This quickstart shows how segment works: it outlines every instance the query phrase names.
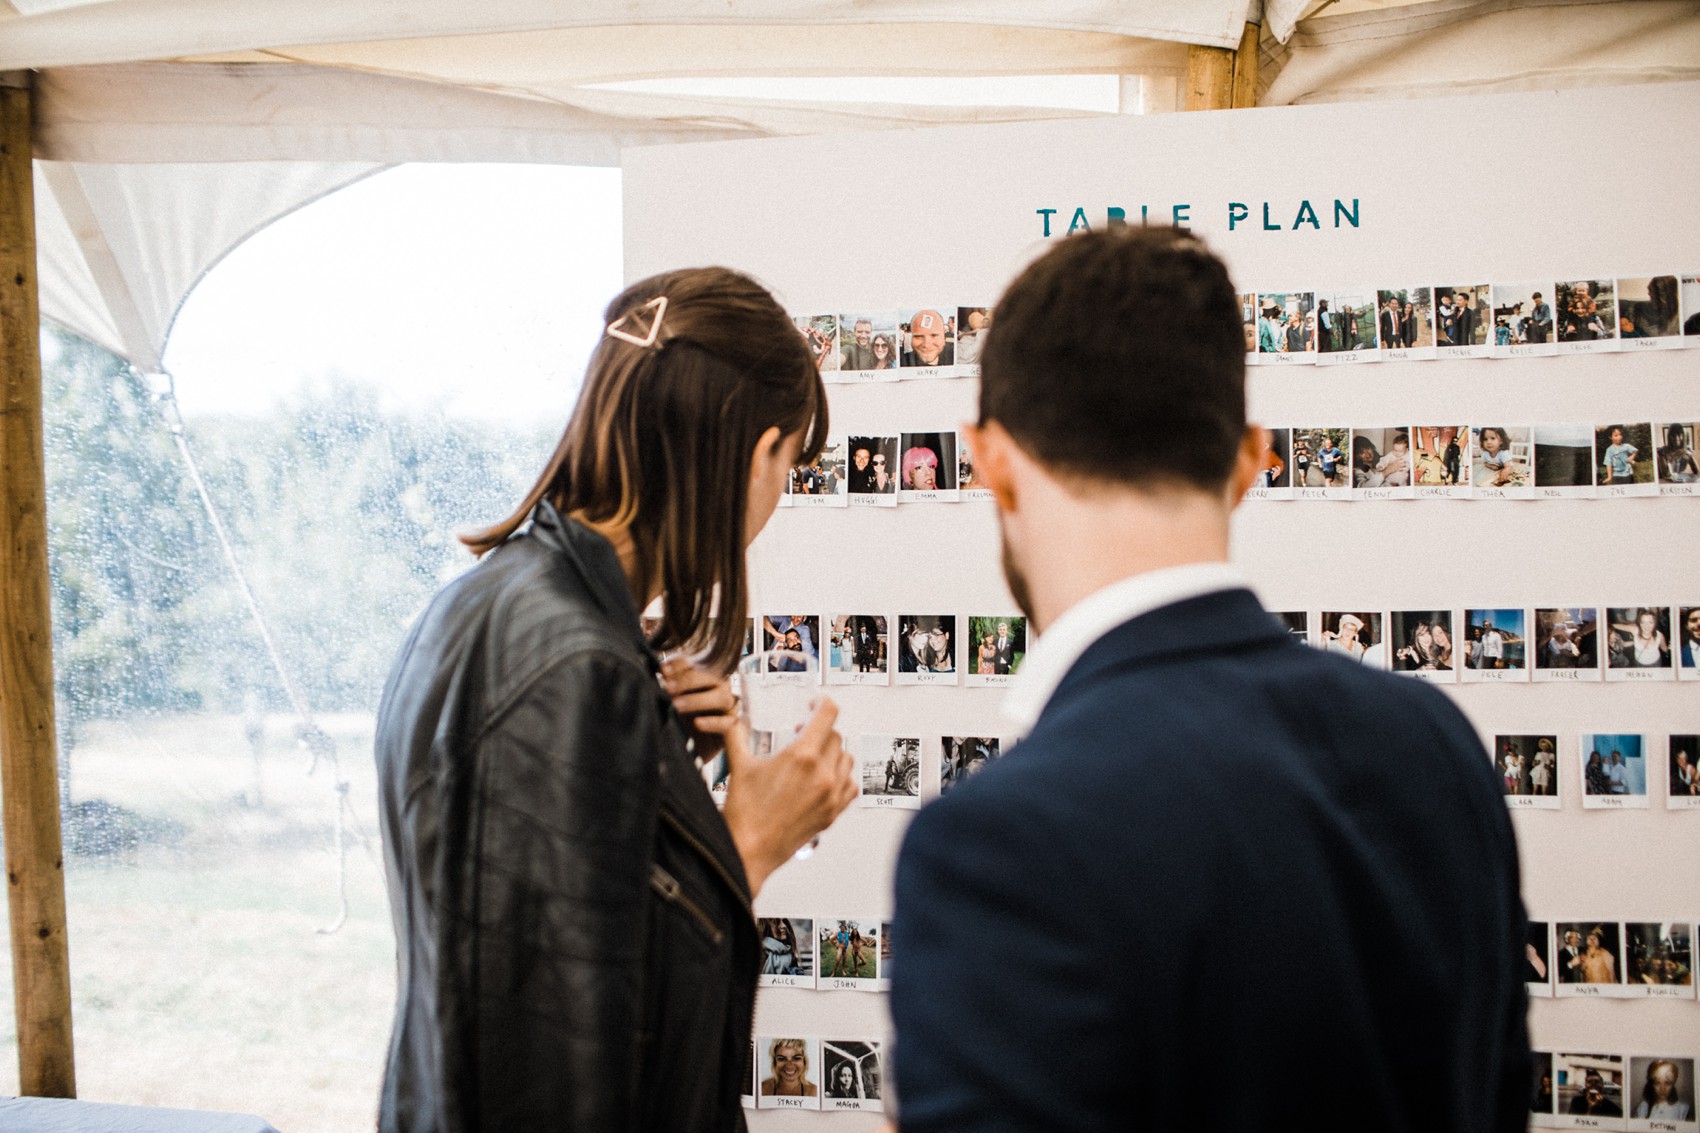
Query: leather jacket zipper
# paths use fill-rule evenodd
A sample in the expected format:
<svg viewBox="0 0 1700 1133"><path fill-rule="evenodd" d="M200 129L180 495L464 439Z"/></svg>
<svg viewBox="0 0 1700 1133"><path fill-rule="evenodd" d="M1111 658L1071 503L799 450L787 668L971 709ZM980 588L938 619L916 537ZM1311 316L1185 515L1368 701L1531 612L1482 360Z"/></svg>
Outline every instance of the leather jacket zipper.
<svg viewBox="0 0 1700 1133"><path fill-rule="evenodd" d="M737 899L743 912L753 923L754 917L753 908L745 890L723 865L710 849L664 806L660 811L660 818L664 821L700 855L721 878Z"/></svg>
<svg viewBox="0 0 1700 1133"><path fill-rule="evenodd" d="M663 899L678 906L694 919L716 946L722 941L724 934L703 909L684 892L683 888L675 878L658 864L653 864L649 884Z"/></svg>

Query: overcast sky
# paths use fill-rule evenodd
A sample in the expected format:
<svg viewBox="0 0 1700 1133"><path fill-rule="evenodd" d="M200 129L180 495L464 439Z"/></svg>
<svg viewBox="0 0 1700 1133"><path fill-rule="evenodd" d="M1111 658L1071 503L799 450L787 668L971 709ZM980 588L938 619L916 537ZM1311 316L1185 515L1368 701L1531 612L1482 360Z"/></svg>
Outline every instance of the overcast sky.
<svg viewBox="0 0 1700 1133"><path fill-rule="evenodd" d="M185 414L260 413L305 387L339 378L377 388L387 405L438 407L451 414L521 421L563 421L602 326L599 312L621 287L620 178L618 170L535 166L410 165L379 174L288 215L238 247L196 287L179 315L165 354Z"/></svg>

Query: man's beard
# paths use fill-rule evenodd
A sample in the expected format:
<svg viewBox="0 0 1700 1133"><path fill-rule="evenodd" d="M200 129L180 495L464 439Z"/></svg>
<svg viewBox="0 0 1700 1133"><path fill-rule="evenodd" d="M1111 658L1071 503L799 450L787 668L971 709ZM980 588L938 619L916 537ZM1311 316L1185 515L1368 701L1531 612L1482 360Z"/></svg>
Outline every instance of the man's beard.
<svg viewBox="0 0 1700 1133"><path fill-rule="evenodd" d="M1033 621L1034 615L1026 576L1016 561L1000 513L999 518L1001 567L1009 590L1018 608L1029 621Z"/></svg>

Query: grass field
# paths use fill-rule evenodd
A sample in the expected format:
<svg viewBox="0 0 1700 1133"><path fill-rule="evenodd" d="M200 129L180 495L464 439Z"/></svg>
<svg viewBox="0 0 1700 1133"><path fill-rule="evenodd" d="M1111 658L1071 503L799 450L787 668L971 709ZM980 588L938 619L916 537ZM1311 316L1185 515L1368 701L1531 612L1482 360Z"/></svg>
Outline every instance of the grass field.
<svg viewBox="0 0 1700 1133"><path fill-rule="evenodd" d="M89 1100L254 1112L288 1133L340 1133L372 1127L394 997L394 954L376 833L370 718L350 717L320 720L338 747L352 812L347 859L348 917L335 933L319 932L339 918L338 865L334 836L337 796L328 765L307 776L307 758L280 717L270 720L257 764L238 717L177 716L85 726L72 753L68 845L98 843L100 853L67 852L66 875L79 1096ZM9 1023L0 1029L0 1094L17 1090L15 1037ZM10 964L0 965L0 1008L11 1006Z"/></svg>

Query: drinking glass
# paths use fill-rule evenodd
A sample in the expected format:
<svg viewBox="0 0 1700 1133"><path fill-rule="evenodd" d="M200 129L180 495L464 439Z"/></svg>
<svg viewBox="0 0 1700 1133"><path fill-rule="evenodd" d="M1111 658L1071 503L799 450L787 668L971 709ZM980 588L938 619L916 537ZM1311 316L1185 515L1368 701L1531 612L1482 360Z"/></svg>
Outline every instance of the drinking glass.
<svg viewBox="0 0 1700 1133"><path fill-rule="evenodd" d="M741 721L751 753L757 758L771 758L794 741L813 716L820 699L818 660L813 656L797 650L774 649L750 654L739 662L738 682L741 699ZM818 844L818 836L795 853L799 861L808 858Z"/></svg>

